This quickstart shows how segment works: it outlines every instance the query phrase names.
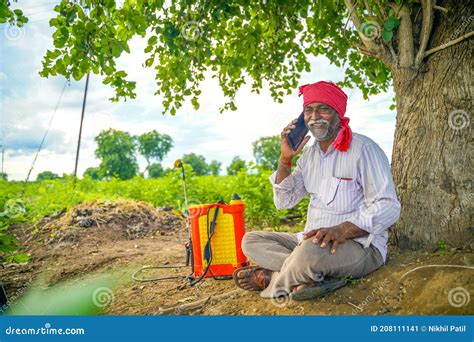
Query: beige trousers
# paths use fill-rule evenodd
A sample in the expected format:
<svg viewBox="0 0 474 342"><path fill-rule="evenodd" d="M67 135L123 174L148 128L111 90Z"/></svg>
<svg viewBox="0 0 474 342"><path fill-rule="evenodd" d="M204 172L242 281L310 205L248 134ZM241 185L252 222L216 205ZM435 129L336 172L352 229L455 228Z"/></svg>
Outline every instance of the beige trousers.
<svg viewBox="0 0 474 342"><path fill-rule="evenodd" d="M342 278L347 277L357 278L367 275L382 266L384 262L382 256L376 247L372 246L365 248L358 242L349 240L338 246L336 253L330 254L331 243L323 249L319 244L314 244L311 239L305 240L299 245L295 234L260 231L253 231L245 234L242 243L243 252L251 261L264 268L274 271L269 286L259 294L265 298L272 298L289 294L296 285L322 281L325 276Z"/></svg>

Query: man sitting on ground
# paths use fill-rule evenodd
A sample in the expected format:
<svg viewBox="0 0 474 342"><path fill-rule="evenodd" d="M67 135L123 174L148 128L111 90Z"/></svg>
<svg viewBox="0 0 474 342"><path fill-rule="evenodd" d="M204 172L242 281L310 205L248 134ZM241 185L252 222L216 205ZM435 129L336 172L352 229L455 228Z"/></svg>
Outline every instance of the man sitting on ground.
<svg viewBox="0 0 474 342"><path fill-rule="evenodd" d="M274 192L274 202L277 209L292 208L310 193L310 200L304 232L296 234L261 231L248 232L243 238L242 248L246 256L258 265L237 269L233 275L236 285L244 289L261 291L261 297L270 298L288 295L296 301L313 298L344 285L349 277L358 278L373 272L385 263L387 254L388 228L398 220L400 213L400 204L397 199L387 157L379 146L366 136L352 132L348 124L350 119L345 117L347 96L338 86L328 82L319 82L299 87L303 97L304 122L316 140L312 146L304 150L292 173L291 166L292 159L302 151L311 136L306 136L296 151L291 148L286 137L295 127L296 119L290 122L281 133L281 157L278 169L270 178Z"/></svg>

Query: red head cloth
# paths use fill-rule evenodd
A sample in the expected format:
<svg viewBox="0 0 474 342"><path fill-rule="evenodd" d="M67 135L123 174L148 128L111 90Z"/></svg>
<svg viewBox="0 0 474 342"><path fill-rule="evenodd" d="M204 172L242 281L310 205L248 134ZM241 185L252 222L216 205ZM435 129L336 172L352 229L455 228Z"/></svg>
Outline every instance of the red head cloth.
<svg viewBox="0 0 474 342"><path fill-rule="evenodd" d="M341 120L340 129L335 139L332 144L333 144L335 148L342 152L346 151L349 147L352 139L352 132L348 124L350 119L344 116L346 111L347 100L347 96L343 91L343 90L334 84L323 81L322 81L311 84L307 84L299 87L299 96L302 95L304 100L303 107L305 107L309 104L316 102L324 103L336 110Z"/></svg>

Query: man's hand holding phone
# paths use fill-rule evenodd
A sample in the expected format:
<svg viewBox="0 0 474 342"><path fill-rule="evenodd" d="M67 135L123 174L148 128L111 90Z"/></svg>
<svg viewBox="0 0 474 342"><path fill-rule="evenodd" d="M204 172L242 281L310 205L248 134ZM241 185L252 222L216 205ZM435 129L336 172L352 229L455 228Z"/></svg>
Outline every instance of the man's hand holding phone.
<svg viewBox="0 0 474 342"><path fill-rule="evenodd" d="M299 154L311 137L309 135L304 137L304 138L295 151L293 149L288 140L287 137L293 129L295 129L298 119L294 119L285 127L281 133L281 162L287 163L291 163L292 159Z"/></svg>

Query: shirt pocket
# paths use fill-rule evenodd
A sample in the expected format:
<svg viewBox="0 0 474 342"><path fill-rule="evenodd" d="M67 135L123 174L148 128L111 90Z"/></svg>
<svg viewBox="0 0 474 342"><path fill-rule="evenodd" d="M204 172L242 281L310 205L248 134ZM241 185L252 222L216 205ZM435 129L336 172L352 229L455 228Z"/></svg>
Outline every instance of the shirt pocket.
<svg viewBox="0 0 474 342"><path fill-rule="evenodd" d="M331 176L327 181L326 191L323 197L323 202L330 211L341 214L353 212L357 208L358 188L355 178L351 177L341 177Z"/></svg>

